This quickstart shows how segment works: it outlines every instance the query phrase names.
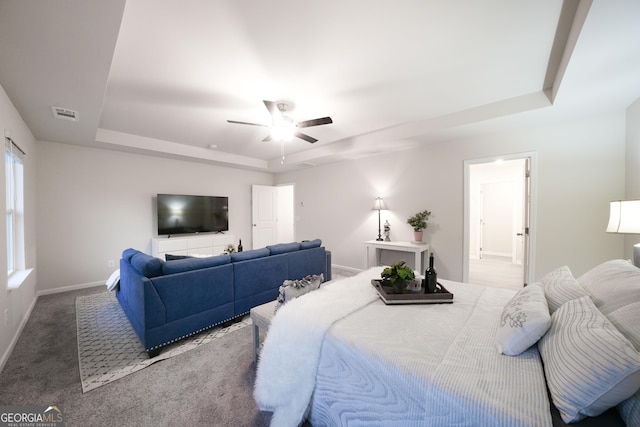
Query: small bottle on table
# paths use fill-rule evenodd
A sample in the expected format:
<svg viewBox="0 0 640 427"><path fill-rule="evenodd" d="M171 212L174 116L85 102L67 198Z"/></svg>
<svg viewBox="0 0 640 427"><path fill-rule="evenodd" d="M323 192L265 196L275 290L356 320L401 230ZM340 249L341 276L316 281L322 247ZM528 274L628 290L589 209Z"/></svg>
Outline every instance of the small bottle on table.
<svg viewBox="0 0 640 427"><path fill-rule="evenodd" d="M435 293L437 286L437 273L434 267L434 255L431 251L429 258L429 266L425 272L425 280L424 293Z"/></svg>

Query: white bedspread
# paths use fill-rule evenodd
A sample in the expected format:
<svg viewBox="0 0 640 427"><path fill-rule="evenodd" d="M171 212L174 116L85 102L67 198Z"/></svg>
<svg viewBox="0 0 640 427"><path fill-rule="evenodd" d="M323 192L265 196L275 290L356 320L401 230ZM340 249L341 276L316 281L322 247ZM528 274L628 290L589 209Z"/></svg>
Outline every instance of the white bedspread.
<svg viewBox="0 0 640 427"><path fill-rule="evenodd" d="M271 426L296 426L303 418L312 398L310 416L313 426L363 425L434 426L550 426L549 404L540 357L535 346L518 357L500 356L495 344L495 333L502 308L515 292L440 280L455 296L454 304L385 306L369 282L380 277L381 268L373 268L354 277L332 283L284 306L274 318L261 355L254 394L260 408L274 412Z"/></svg>
<svg viewBox="0 0 640 427"><path fill-rule="evenodd" d="M374 267L356 276L324 284L320 289L291 301L280 308L274 317L260 355L254 392L254 396L260 409L273 412L271 426L289 427L298 425L303 419L307 410L315 384L315 380L320 352L326 332L333 323L378 299L377 293L371 284L371 279L379 278L383 267Z"/></svg>
<svg viewBox="0 0 640 427"><path fill-rule="evenodd" d="M335 323L326 336L321 354L313 397L311 420L313 426L361 425L372 426L446 426L539 427L552 425L549 404L540 356L535 346L515 358L497 353L495 334L503 306L514 295L513 291L440 280L455 296L454 304L430 305L386 306L380 301L376 301L348 317Z"/></svg>

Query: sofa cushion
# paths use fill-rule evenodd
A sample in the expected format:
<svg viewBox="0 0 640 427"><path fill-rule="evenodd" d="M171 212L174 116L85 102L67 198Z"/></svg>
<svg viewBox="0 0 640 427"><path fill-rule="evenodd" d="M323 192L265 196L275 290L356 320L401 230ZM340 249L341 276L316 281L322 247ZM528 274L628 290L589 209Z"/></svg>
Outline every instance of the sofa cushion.
<svg viewBox="0 0 640 427"><path fill-rule="evenodd" d="M270 255L269 249L265 248L260 248L262 249L257 249L240 252L235 252L231 254L231 261L234 262L244 261L259 258L266 257Z"/></svg>
<svg viewBox="0 0 640 427"><path fill-rule="evenodd" d="M270 245L266 247L270 252L271 255L276 255L290 252L299 251L301 243L296 242L290 243L282 243L274 245Z"/></svg>
<svg viewBox="0 0 640 427"><path fill-rule="evenodd" d="M313 239L315 240L306 241L302 241L300 244L300 250L313 248L320 247L322 243L321 239Z"/></svg>
<svg viewBox="0 0 640 427"><path fill-rule="evenodd" d="M165 254L165 260L168 261L179 260L181 259L192 258L192 256L186 255L179 255Z"/></svg>
<svg viewBox="0 0 640 427"><path fill-rule="evenodd" d="M130 257L130 262L133 267L145 276L149 278L160 276L164 273L162 271L164 262L160 259L138 251Z"/></svg>
<svg viewBox="0 0 640 427"><path fill-rule="evenodd" d="M214 256L202 258L192 257L174 260L165 262L163 268L163 272L165 275L179 273L188 271L208 268L228 264L232 261L229 255L220 255L218 256Z"/></svg>

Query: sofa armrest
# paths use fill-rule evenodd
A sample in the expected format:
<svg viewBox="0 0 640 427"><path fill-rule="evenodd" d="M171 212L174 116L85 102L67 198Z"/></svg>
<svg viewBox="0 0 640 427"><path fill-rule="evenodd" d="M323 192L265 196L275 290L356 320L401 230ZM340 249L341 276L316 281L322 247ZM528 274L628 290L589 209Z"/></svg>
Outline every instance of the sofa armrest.
<svg viewBox="0 0 640 427"><path fill-rule="evenodd" d="M331 252L327 250L326 253L326 270L324 275L325 281L328 281L332 279L332 259Z"/></svg>
<svg viewBox="0 0 640 427"><path fill-rule="evenodd" d="M166 310L155 287L150 279L141 274L127 261L121 259L120 266L121 272L119 289L116 295L136 332L144 343L144 335L145 331L165 323L166 315Z"/></svg>

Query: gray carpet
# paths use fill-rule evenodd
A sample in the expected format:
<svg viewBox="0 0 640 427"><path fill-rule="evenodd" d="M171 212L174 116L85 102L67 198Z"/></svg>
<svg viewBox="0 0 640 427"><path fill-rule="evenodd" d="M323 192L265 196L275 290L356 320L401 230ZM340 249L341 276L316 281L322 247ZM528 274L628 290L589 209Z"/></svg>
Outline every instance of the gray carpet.
<svg viewBox="0 0 640 427"><path fill-rule="evenodd" d="M252 323L249 314L226 326L220 325L183 339L162 348L160 354L150 359L113 292L103 292L76 298L76 312L78 339L78 350L81 381L84 393L136 372L162 360L170 358L215 340Z"/></svg>
<svg viewBox="0 0 640 427"><path fill-rule="evenodd" d="M0 375L0 406L15 405L57 405L63 409L67 427L82 426L159 426L182 425L223 426L268 426L272 414L258 411L252 396L256 368L253 361L252 328L246 327L172 358L158 362L138 372L83 394L80 379L77 345L75 301L76 297L105 291L104 286L88 289L43 296L39 298L18 342Z"/></svg>

